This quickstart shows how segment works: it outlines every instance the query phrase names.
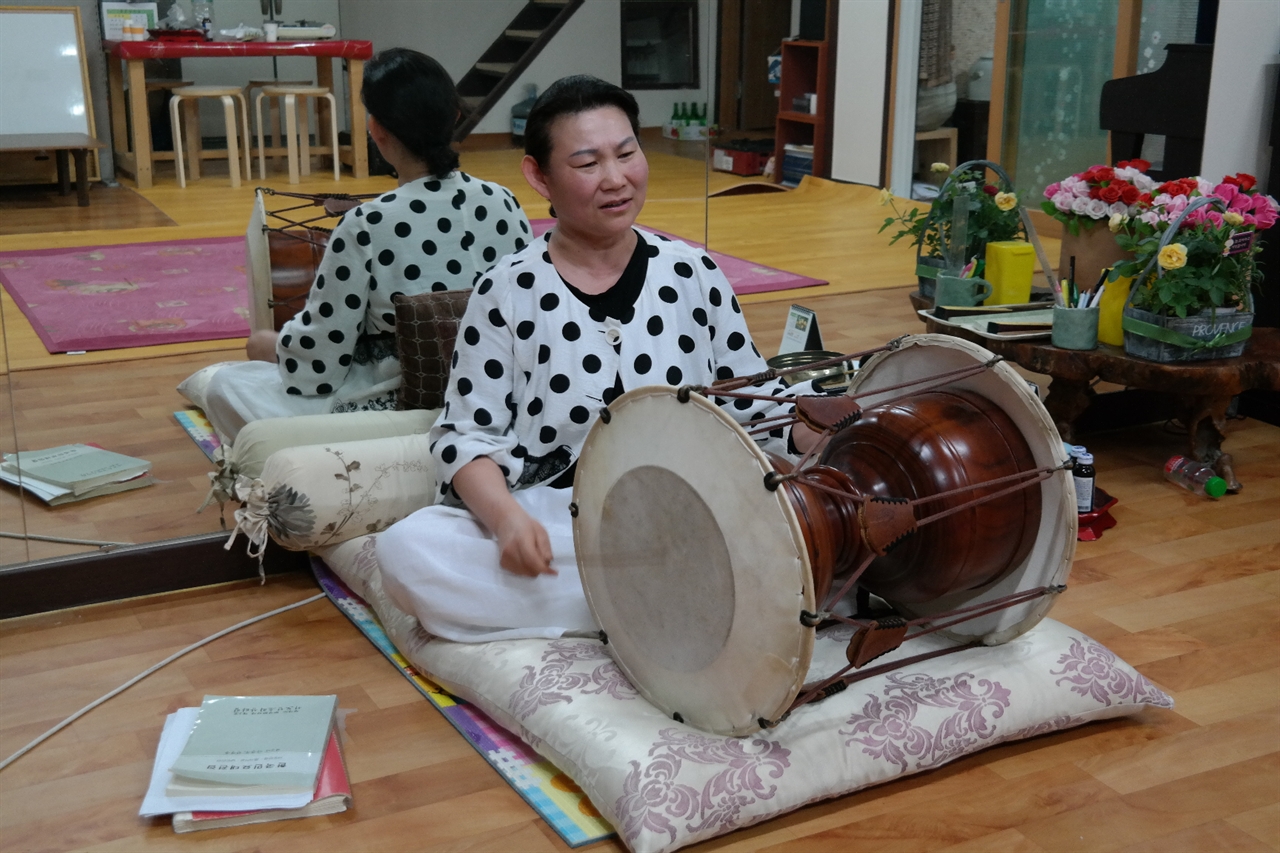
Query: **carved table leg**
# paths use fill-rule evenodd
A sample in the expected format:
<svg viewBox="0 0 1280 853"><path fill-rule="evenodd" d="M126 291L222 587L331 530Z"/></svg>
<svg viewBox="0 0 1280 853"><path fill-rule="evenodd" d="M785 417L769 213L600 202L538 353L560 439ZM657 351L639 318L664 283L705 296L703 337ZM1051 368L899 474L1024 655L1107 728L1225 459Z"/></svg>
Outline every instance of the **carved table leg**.
<svg viewBox="0 0 1280 853"><path fill-rule="evenodd" d="M1052 418L1063 440L1069 442L1073 441L1074 422L1088 407L1091 401L1090 383L1088 378L1082 379L1054 377L1051 381L1044 405Z"/></svg>
<svg viewBox="0 0 1280 853"><path fill-rule="evenodd" d="M1214 397L1198 397L1184 398L1184 422L1187 427L1190 456L1212 466L1227 483L1229 492L1238 493L1243 489L1233 472L1233 461L1230 455L1222 451L1221 444L1225 437L1226 412L1231 400L1231 395Z"/></svg>

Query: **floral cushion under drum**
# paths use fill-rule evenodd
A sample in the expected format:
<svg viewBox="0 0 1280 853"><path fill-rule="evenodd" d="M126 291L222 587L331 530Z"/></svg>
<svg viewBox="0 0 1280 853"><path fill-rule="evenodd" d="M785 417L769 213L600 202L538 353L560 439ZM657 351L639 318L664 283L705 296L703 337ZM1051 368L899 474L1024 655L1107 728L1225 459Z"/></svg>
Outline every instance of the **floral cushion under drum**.
<svg viewBox="0 0 1280 853"><path fill-rule="evenodd" d="M774 817L805 805L937 766L990 746L1141 711L1144 706L1173 707L1170 697L1100 644L1066 625L1047 619L1025 635L1001 646L974 648L862 681L823 701L800 708L776 728L742 738L709 735L668 718L637 694L599 641L584 639L522 640L465 645L428 637L413 617L398 610L384 593L371 535L320 552L330 567L376 611L393 643L417 666L456 695L473 703L572 777L635 853L669 851ZM837 628L818 635L810 680L843 665L848 629ZM886 657L886 661L950 644L936 633Z"/></svg>

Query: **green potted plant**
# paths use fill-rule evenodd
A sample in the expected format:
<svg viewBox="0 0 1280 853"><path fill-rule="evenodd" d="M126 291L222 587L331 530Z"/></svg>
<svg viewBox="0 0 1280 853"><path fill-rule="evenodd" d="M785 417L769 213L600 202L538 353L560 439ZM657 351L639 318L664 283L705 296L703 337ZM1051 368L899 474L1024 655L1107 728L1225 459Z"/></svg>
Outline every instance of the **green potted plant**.
<svg viewBox="0 0 1280 853"><path fill-rule="evenodd" d="M1108 279L1133 278L1123 320L1125 349L1128 354L1163 362L1171 362L1233 357L1242 354L1253 322L1251 289L1262 282L1256 261L1258 232L1276 224L1278 207L1274 199L1255 190L1256 182L1250 175L1238 174L1217 185L1195 178L1166 182L1143 212L1118 224L1115 237L1122 248L1133 253L1133 259L1116 265Z"/></svg>
<svg viewBox="0 0 1280 853"><path fill-rule="evenodd" d="M1016 194L1009 177L999 165L986 161L977 160L964 163L952 170L929 208L913 208L904 212L898 209L888 189L881 190L881 203L892 207L894 215L886 218L880 230L881 234L896 223L900 229L891 237L890 244L907 237L917 247L917 273L921 295L931 298L937 273L949 270L956 273L972 259L983 260L986 245L991 242L1018 239L1025 237ZM1004 188L985 182L984 167L994 171ZM934 163L933 172L944 172L949 168L946 164ZM980 266L974 274L980 277L983 271Z"/></svg>

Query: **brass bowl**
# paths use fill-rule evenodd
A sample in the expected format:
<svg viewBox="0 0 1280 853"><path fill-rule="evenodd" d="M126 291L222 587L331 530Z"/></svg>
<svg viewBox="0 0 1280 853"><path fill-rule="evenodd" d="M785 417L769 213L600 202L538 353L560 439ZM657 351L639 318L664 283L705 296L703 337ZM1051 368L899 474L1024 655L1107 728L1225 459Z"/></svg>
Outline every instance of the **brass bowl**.
<svg viewBox="0 0 1280 853"><path fill-rule="evenodd" d="M846 362L807 370L802 370L780 378L787 386L817 380L819 386L825 390L833 390L848 385L851 365ZM840 357L844 353L825 351L812 351L806 350L781 354L768 359L768 366L780 371L799 367Z"/></svg>

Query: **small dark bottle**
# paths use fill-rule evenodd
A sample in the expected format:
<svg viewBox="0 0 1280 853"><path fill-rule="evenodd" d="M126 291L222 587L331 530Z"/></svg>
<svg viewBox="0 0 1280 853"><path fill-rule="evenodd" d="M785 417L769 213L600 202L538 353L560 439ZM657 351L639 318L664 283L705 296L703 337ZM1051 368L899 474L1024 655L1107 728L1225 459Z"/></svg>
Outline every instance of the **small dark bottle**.
<svg viewBox="0 0 1280 853"><path fill-rule="evenodd" d="M1082 453L1076 457L1073 473L1078 513L1087 513L1093 511L1095 473L1092 454Z"/></svg>

